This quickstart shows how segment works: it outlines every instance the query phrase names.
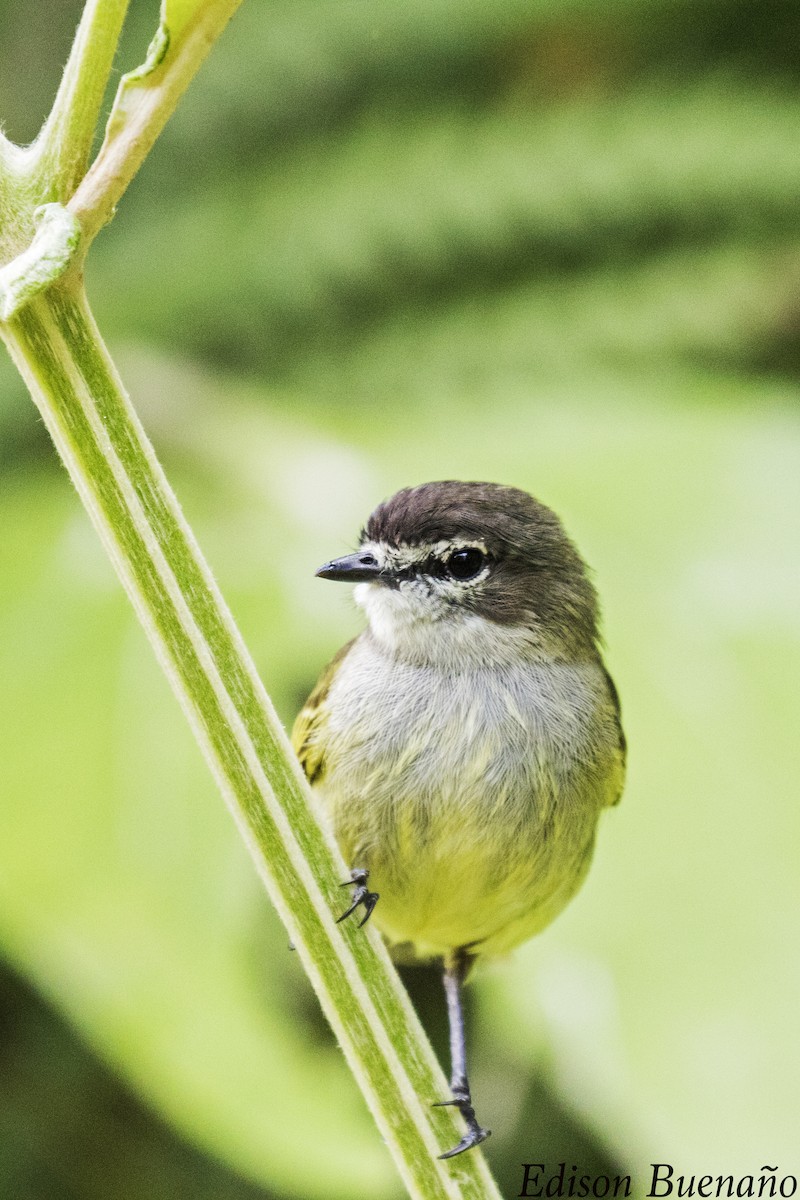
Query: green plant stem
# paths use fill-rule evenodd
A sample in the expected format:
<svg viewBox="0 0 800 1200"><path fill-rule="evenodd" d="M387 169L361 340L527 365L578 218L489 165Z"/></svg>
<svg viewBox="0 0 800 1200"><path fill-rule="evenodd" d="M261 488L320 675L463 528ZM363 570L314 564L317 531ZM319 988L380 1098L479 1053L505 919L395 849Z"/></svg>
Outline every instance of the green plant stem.
<svg viewBox="0 0 800 1200"><path fill-rule="evenodd" d="M31 170L38 178L43 189L41 200L66 202L86 172L99 114L128 6L129 0L87 0L52 110L39 135L29 150Z"/></svg>
<svg viewBox="0 0 800 1200"><path fill-rule="evenodd" d="M124 391L87 306L80 284L72 277L37 297L0 329L179 698L273 900L299 952L329 1020L393 1154L411 1197L499 1197L481 1154L474 1152L445 1164L436 1157L457 1138L457 1121L448 1109L430 1109L430 1102L449 1094L445 1080L377 933L334 921L342 902L343 863L333 842L316 821L301 770L233 622Z"/></svg>
<svg viewBox="0 0 800 1200"><path fill-rule="evenodd" d="M112 216L117 203L141 164L201 64L242 0L194 0L180 4L172 0L163 0L161 24L149 50L146 62L136 70L123 77L110 115L104 140L97 156L70 201L70 208L82 227L84 252L97 232Z"/></svg>

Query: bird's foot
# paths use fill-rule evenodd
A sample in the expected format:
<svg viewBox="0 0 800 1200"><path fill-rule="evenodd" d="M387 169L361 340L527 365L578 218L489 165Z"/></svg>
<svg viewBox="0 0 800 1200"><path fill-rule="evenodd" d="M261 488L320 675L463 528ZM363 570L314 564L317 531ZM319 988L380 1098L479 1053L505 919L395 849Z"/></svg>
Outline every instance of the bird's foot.
<svg viewBox="0 0 800 1200"><path fill-rule="evenodd" d="M490 1136L491 1130L485 1129L478 1123L474 1109L472 1105L469 1089L454 1088L452 1100L435 1103L436 1107L453 1106L458 1108L467 1125L467 1131L457 1145L450 1150L438 1156L441 1159L449 1159L480 1144Z"/></svg>
<svg viewBox="0 0 800 1200"><path fill-rule="evenodd" d="M337 923L342 922L356 910L359 906L364 905L365 913L358 926L363 927L371 915L379 898L379 893L368 891L367 882L369 875L369 870L362 868L356 868L351 871L351 878L340 886L345 887L354 886L351 905L337 919Z"/></svg>

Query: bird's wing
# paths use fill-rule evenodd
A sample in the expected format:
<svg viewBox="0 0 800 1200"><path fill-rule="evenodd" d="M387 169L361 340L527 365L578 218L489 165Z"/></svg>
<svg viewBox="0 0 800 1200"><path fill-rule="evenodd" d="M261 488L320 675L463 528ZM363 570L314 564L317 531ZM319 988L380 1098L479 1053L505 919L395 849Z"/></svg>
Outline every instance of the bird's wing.
<svg viewBox="0 0 800 1200"><path fill-rule="evenodd" d="M609 802L612 806L618 804L621 799L626 773L627 743L621 721L621 707L618 692L615 684L605 665L601 664L606 679L614 713L618 735L618 754L617 758L618 770L618 784L613 795L613 799Z"/></svg>
<svg viewBox="0 0 800 1200"><path fill-rule="evenodd" d="M291 741L303 769L310 783L318 782L325 770L325 746L323 733L327 715L326 702L332 682L341 663L354 644L355 638L341 648L325 668L296 719L292 730Z"/></svg>

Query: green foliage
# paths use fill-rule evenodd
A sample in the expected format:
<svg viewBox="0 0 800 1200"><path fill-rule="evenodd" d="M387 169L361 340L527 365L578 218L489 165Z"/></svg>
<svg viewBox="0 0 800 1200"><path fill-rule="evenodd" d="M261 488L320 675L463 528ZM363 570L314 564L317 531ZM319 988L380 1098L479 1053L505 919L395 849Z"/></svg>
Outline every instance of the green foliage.
<svg viewBox="0 0 800 1200"><path fill-rule="evenodd" d="M401 119L373 111L348 132L309 146L277 174L271 163L233 179L227 174L187 205L182 195L162 200L155 223L146 203L112 230L93 267L93 283L102 296L122 260L131 261L139 244L151 249L111 316L153 337L176 327L196 355L209 351L287 381L306 368L308 350L325 353L327 370L335 379L338 356L401 320L429 322L432 307L452 326L446 314L512 303L523 289L525 307L552 305L553 292L569 287L579 302L562 304L557 323L590 352L606 340L608 323L626 321L625 297L636 291L639 316L622 351L633 357L641 352L636 326L656 330L660 323L651 275L667 272L666 294L697 290L695 259L723 258L724 277L704 303L707 324L710 305L717 349L739 334L726 276L734 272L763 299L768 252L797 257L795 198L800 187L800 165L791 148L800 113L797 101L713 83L677 92L650 87L601 103L574 102L546 112L490 110L479 115L447 109ZM190 291L180 263L164 278L162 264L175 245L202 245L210 286L199 296ZM676 350L692 350L690 330ZM650 291L645 312L640 309L642 291ZM491 354L492 332L480 349ZM463 338L474 346L474 329Z"/></svg>
<svg viewBox="0 0 800 1200"><path fill-rule="evenodd" d="M600 1150L632 1171L655 1155L733 1172L793 1158L797 1127L796 804L800 583L798 560L797 288L800 252L796 7L715 0L594 0L250 3L245 5L95 249L88 280L101 323L130 348L124 372L285 720L290 721L319 667L357 623L346 598L311 579L317 563L345 549L374 501L404 483L449 476L497 478L529 488L559 509L596 570L631 749L631 782L622 806L606 817L586 891L548 933L478 981L476 1091L495 1134L487 1149L512 1195L519 1161L570 1155L525 1103L530 1078L544 1078ZM275 1193L297 1197L398 1194L385 1156L203 771L190 740L65 483L43 472L41 430L6 374L0 374L0 506L5 537L0 547L1 792L6 799L0 850L0 932L5 952L176 1129ZM152 12L134 3L128 45L140 44ZM0 40L0 81L9 80L14 38Z"/></svg>

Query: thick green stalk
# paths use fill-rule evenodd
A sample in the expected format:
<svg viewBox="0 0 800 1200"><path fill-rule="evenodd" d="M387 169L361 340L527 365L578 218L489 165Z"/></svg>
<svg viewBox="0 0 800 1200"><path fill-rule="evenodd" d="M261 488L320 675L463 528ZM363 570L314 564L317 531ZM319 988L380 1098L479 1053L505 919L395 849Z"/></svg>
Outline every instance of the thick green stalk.
<svg viewBox="0 0 800 1200"><path fill-rule="evenodd" d="M458 1139L457 1121L449 1109L430 1109L430 1101L448 1095L447 1085L376 931L337 923L344 866L333 842L314 819L306 782L243 643L125 393L89 311L80 285L73 275L33 299L0 329L163 665L272 898L297 948L330 1022L388 1144L411 1196L425 1198L500 1198L479 1151L443 1164L436 1156Z"/></svg>

